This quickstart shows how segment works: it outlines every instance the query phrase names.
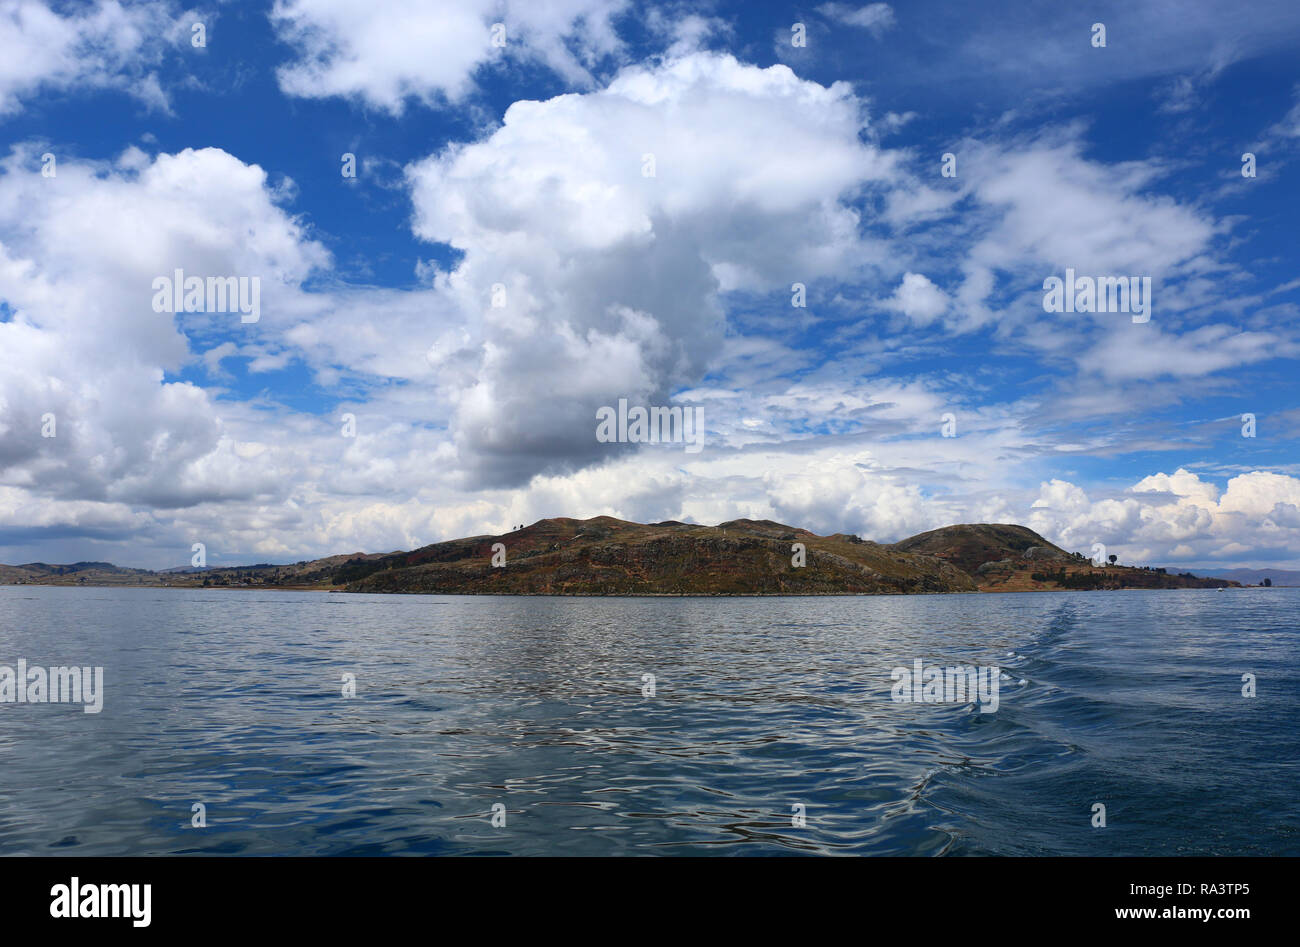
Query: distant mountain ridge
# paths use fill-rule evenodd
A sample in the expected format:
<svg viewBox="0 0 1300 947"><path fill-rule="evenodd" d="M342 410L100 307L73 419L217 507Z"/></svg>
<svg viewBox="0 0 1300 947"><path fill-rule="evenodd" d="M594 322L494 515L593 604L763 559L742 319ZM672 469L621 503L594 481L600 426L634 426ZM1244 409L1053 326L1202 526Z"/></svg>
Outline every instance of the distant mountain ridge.
<svg viewBox="0 0 1300 947"><path fill-rule="evenodd" d="M201 570L176 569L159 572L119 568L108 563L79 563L72 566L0 566L0 584L30 584L329 589L338 591L470 594L628 595L891 594L1055 589L1208 588L1235 586L1235 581L1118 565L1095 566L1083 554L1067 552L1025 527L1012 524L962 524L929 531L890 545L842 533L825 536L772 521L740 519L709 527L670 521L644 525L601 515L592 519L550 518L502 535L474 536L392 553L339 555L287 565L268 564Z"/></svg>
<svg viewBox="0 0 1300 947"><path fill-rule="evenodd" d="M1300 571L1270 568L1256 569L1243 568L1227 569L1205 569L1190 566L1187 571L1199 576L1221 578L1238 582L1244 585L1260 585L1266 577L1274 586L1285 587L1300 587Z"/></svg>

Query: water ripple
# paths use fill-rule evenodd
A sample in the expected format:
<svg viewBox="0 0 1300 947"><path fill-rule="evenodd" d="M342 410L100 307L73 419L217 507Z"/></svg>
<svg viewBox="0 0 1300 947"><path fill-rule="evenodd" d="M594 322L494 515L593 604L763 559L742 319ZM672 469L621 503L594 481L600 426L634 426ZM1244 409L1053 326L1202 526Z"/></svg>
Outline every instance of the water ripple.
<svg viewBox="0 0 1300 947"><path fill-rule="evenodd" d="M0 854L611 854L823 855L1300 853L1300 820L1295 803L1300 676L1295 661L1300 590L999 595L727 599L562 599L0 587L0 663L103 665L108 684L103 713L56 705L0 705ZM890 700L890 670L918 658L929 664L994 664L1004 670L997 713L982 713L972 704L903 704ZM1241 674L1257 674L1259 697L1241 697ZM1107 806L1107 829L1090 824L1096 802ZM206 827L191 826L193 804L206 806ZM344 674L355 675L356 697L342 696ZM644 675L654 675L654 696L643 696ZM505 826L493 824L493 806L504 806Z"/></svg>

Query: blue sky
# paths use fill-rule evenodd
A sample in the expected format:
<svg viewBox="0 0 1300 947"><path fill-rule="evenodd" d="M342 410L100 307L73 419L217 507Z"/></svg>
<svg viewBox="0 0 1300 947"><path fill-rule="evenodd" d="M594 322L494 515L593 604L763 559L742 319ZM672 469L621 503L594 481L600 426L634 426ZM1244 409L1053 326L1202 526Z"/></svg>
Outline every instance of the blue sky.
<svg viewBox="0 0 1300 947"><path fill-rule="evenodd" d="M1289 3L1111 3L681 4L460 2L68 3L0 2L0 562L99 560L153 567L185 564L199 541L214 565L404 548L562 515L714 523L744 515L887 541L953 522L1019 522L1082 552L1098 542L1136 564L1300 566L1297 218L1300 128L1300 9ZM703 406L705 447L599 442L595 412L624 398L634 404ZM257 323L226 313L153 311L151 281L179 268L192 275L258 277L263 298ZM1043 281L1068 269L1095 277L1151 277L1152 315L1044 312ZM356 178L341 175L343 154L356 155ZM806 307L792 306L793 284L806 286Z"/></svg>

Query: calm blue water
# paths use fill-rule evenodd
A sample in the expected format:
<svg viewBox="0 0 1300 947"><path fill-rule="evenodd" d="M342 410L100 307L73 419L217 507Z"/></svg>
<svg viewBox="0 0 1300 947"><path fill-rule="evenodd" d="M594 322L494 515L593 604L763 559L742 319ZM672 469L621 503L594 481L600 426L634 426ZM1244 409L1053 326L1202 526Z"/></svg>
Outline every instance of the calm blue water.
<svg viewBox="0 0 1300 947"><path fill-rule="evenodd" d="M97 716L66 705L0 705L0 854L865 854L1300 854L1300 657L1300 589L757 599L575 599L0 587L0 663L103 665L106 706ZM936 664L997 664L1006 669L997 713L979 714L970 705L900 704L890 700L890 669L919 657ZM1258 697L1241 697L1241 674L1257 674ZM196 801L207 806L207 828L189 825ZM343 673L356 674L357 697L341 697ZM1108 807L1105 829L1089 822L1098 801ZM656 675L656 697L640 694L645 673ZM807 826L792 826L793 804L806 806ZM492 826L491 807L505 806L506 826Z"/></svg>

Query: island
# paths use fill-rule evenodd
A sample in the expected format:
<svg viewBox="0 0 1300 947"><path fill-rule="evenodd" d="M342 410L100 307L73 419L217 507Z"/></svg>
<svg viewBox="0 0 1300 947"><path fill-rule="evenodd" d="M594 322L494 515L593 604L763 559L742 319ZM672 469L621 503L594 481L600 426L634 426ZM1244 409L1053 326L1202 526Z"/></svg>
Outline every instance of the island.
<svg viewBox="0 0 1300 947"><path fill-rule="evenodd" d="M1195 589L1241 587L1239 582L1114 562L1096 563L1082 553L1065 551L1024 526L1008 524L963 524L939 528L893 543L880 543L842 532L825 536L767 520L737 519L713 527L668 521L645 525L601 515L590 519L548 518L501 535L483 535L431 544L409 551L347 554L294 563L149 571L117 567L105 562L0 566L0 584L221 588L305 589L368 593L555 595L798 595L1020 592L1046 590Z"/></svg>

